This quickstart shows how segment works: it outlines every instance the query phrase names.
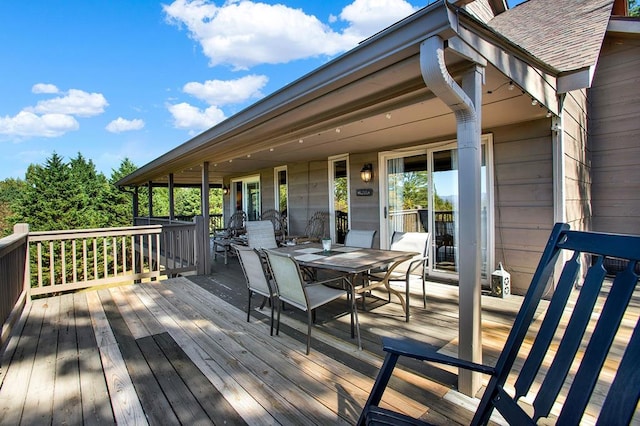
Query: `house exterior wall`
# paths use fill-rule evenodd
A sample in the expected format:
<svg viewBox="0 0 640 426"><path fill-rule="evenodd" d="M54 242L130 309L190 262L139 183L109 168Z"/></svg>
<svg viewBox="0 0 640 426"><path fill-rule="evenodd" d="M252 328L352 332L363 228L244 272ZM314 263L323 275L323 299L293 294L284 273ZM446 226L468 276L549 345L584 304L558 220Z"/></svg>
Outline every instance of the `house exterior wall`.
<svg viewBox="0 0 640 426"><path fill-rule="evenodd" d="M512 293L524 294L530 282L553 225L553 176L550 119L545 119L492 129L494 145L495 253L496 264L500 261L511 276Z"/></svg>
<svg viewBox="0 0 640 426"><path fill-rule="evenodd" d="M377 153L370 153L366 154L350 155L349 160L351 173L350 175L351 229L368 230L374 230L379 231L380 227L380 222L379 205L380 201L378 168L377 159ZM363 182L360 176L360 171L365 163L371 163L374 171L372 180L368 183ZM370 196L357 196L357 189L372 189L374 193ZM374 240L374 247L380 247L379 232L376 232Z"/></svg>
<svg viewBox="0 0 640 426"><path fill-rule="evenodd" d="M565 98L563 105L562 120L562 129L564 141L564 159L565 177L563 181L565 197L565 221L570 224L572 229L581 230L591 229L592 210L591 203L591 154L587 146L587 95L585 89L568 93Z"/></svg>
<svg viewBox="0 0 640 426"><path fill-rule="evenodd" d="M640 39L606 36L598 65L590 92L589 123L590 129L589 144L592 155L593 230L603 232L640 233L640 193L638 186L640 178L640 82L638 71L640 67Z"/></svg>

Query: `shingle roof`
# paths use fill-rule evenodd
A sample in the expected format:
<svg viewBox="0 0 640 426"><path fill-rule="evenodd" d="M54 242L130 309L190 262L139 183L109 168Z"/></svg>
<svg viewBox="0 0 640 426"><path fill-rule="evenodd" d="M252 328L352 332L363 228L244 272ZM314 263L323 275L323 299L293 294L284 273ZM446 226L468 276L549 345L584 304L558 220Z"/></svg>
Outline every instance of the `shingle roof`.
<svg viewBox="0 0 640 426"><path fill-rule="evenodd" d="M559 71L569 71L595 65L596 63L612 10L613 0L529 0L497 16L488 22L488 26L507 38L539 59Z"/></svg>

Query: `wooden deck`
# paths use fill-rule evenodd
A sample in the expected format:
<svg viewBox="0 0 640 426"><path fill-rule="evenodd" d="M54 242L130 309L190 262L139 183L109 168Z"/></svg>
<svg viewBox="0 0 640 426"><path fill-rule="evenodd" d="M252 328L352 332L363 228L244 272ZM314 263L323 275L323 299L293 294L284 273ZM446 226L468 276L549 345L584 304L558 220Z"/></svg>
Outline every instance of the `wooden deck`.
<svg viewBox="0 0 640 426"><path fill-rule="evenodd" d="M214 274L78 293L35 300L2 355L0 375L0 424L202 424L354 424L381 364L380 336L398 334L426 341L441 351L455 352L457 331L457 287L431 283L428 292L428 308L423 310L416 286L411 323L405 323L402 309L397 302L371 298L367 311L359 311L364 350L358 350L349 332L349 317L341 300L318 312L310 356L304 355L306 322L297 310L287 310L283 315L280 336L269 336L268 309L253 312L250 324L246 322L246 289L235 258L226 267L220 259ZM474 400L455 393L456 372L425 364L406 363L397 372L383 401L389 406L439 424L467 424L472 414ZM521 299L515 296L504 300L483 296L483 332L486 363L492 363L500 350Z"/></svg>

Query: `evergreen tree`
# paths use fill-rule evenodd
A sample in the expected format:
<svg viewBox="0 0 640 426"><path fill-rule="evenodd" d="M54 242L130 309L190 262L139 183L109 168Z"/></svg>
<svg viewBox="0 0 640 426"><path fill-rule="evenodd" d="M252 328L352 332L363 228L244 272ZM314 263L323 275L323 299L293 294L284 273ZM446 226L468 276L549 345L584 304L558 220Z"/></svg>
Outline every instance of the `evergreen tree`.
<svg viewBox="0 0 640 426"><path fill-rule="evenodd" d="M124 226L131 226L133 223L133 211L132 207L133 197L133 190L129 190L117 187L116 183L121 179L135 171L138 167L128 158L124 158L117 169L113 169L109 181L109 189L106 195L106 205L109 207L102 213L107 216L109 225L113 227ZM147 192L146 188L142 188L139 192L140 210L140 214L145 214L147 207Z"/></svg>
<svg viewBox="0 0 640 426"><path fill-rule="evenodd" d="M25 188L26 183L22 180L9 178L2 181L0 181L0 238L9 235L13 232L13 226L16 222L14 216L16 202Z"/></svg>

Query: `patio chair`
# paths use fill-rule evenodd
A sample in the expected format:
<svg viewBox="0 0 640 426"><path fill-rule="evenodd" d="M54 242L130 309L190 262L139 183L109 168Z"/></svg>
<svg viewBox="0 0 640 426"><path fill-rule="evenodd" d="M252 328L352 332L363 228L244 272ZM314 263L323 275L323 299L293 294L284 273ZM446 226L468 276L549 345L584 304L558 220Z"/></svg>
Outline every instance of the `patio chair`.
<svg viewBox="0 0 640 426"><path fill-rule="evenodd" d="M344 244L345 246L365 248L372 248L375 235L377 231L363 230L356 230L350 229L345 236L345 240Z"/></svg>
<svg viewBox="0 0 640 426"><path fill-rule="evenodd" d="M279 244L283 242L286 236L286 227L281 214L278 210L273 209L268 209L261 213L260 220L265 221L270 221L273 225L276 240Z"/></svg>
<svg viewBox="0 0 640 426"><path fill-rule="evenodd" d="M495 408L510 424L536 424L541 419L559 424L580 424L590 401L598 401L601 409L589 410L588 416L598 416L597 424L629 424L635 414L640 395L640 371L636 365L640 356L640 330L637 314L625 313L638 284L640 252L640 236L616 235L590 232L570 231L568 224L556 224L552 232L508 337L495 366L483 365L436 353L430 344L403 339L383 338L383 348L388 353L357 424L425 424L378 406L399 356L449 365L490 375L490 379L471 424L486 424ZM624 260L628 265L611 280L606 278L604 260L609 257ZM538 314L539 301L552 289L553 295L545 312ZM564 252L568 256L561 273L557 273L555 266ZM621 342L622 351L610 350L613 340ZM620 323L626 323L633 331L619 332ZM593 310L598 298L605 299L601 309Z"/></svg>
<svg viewBox="0 0 640 426"><path fill-rule="evenodd" d="M289 236L290 240L295 238L298 242L303 242L307 241L314 242L319 242L324 237L328 237L329 233L329 213L325 211L319 211L314 213L307 223L305 230L304 235L300 236Z"/></svg>
<svg viewBox="0 0 640 426"><path fill-rule="evenodd" d="M264 298L260 307L262 310L268 299L271 308L270 327L270 334L273 335L274 317L274 311L277 301L277 294L275 286L268 277L265 272L263 260L260 254L257 250L241 245L231 244L237 254L245 279L248 291L247 314L247 322L250 322L251 302L254 293L261 294Z"/></svg>
<svg viewBox="0 0 640 426"><path fill-rule="evenodd" d="M337 299L349 294L348 286L343 277L335 278L323 281L305 282L302 276L299 265L295 259L289 255L271 250L265 250L270 270L277 287L279 300L307 313L307 322L308 328L307 332L306 355L310 353L312 323L315 317L315 309ZM346 299L352 316L352 325L354 320L358 328L357 314L355 310L355 305L348 296ZM279 334L280 308L278 308L277 317L276 334ZM342 288L329 287L327 284L337 283L341 284ZM358 347L360 347L359 334L358 329Z"/></svg>
<svg viewBox="0 0 640 426"><path fill-rule="evenodd" d="M424 232L401 232L395 231L392 237L390 249L401 251L417 252L418 254L409 260L396 262L389 266L385 270L377 271L372 271L368 276L369 283L363 288L359 288L356 292L361 293L382 286L386 287L389 293L389 302L392 293L398 297L405 312L406 321L408 322L410 317L410 280L412 276L420 276L422 283L423 305L426 309L426 289L425 276L426 266L428 261L431 238L431 234ZM403 282L405 286L405 298L397 291L391 288L392 282Z"/></svg>
<svg viewBox="0 0 640 426"><path fill-rule="evenodd" d="M233 239L245 234L245 224L247 220L246 212L239 210L232 214L229 220L226 228L222 231L215 234L213 240L213 248L214 260L217 259L218 252L223 252L225 265L228 265L228 256L232 251L231 246Z"/></svg>
<svg viewBox="0 0 640 426"><path fill-rule="evenodd" d="M273 226L271 221L267 220L263 220L259 221L250 221L246 223L246 229L247 243L250 248L262 249L269 248L277 248L278 244L276 240Z"/></svg>

